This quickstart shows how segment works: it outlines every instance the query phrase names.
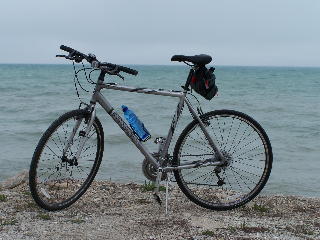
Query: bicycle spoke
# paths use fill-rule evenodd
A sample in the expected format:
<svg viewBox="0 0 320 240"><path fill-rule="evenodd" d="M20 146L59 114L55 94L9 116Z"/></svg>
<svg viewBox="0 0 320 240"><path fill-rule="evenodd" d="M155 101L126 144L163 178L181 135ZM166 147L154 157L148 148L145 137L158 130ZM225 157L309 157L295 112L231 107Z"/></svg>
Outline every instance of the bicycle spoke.
<svg viewBox="0 0 320 240"><path fill-rule="evenodd" d="M46 146L53 154L59 158L60 158L47 144Z"/></svg>
<svg viewBox="0 0 320 240"><path fill-rule="evenodd" d="M233 161L236 163L240 163L238 164L244 165L255 168L260 169L265 169L257 166L254 166L250 164L248 164L238 161Z"/></svg>
<svg viewBox="0 0 320 240"><path fill-rule="evenodd" d="M260 181L265 181L265 171L267 164L266 145L262 136L249 120L241 118L237 115L227 114L209 116L205 121L209 122L208 133L213 139L221 153L225 158L225 162L218 167L210 166L202 166L197 168L187 169L179 169L178 174L176 177L180 187L185 189L187 196L194 201L209 208L232 208L240 205L253 194L252 191L260 191L262 187L256 188ZM184 139L179 144L178 160L180 164L195 163L198 161L204 161L209 158L215 159L215 154L206 141L199 134L199 127L197 123L185 133Z"/></svg>
<svg viewBox="0 0 320 240"><path fill-rule="evenodd" d="M91 131L87 138L79 159L75 158L82 142L83 137L75 133L74 125L75 127L77 122L75 117L70 117L57 124L52 132L43 143L42 148L37 160L37 170L33 179L36 180L32 184L36 186L35 193L41 200L41 206L48 208L63 208L71 204L70 199L76 200L86 190L85 185L92 182L91 176L97 171L97 162L100 157L99 151L100 129L94 120ZM83 120L78 127L79 131L86 128L87 124ZM63 154L64 149L68 140L71 141L67 151ZM82 110L78 110L66 114L82 113L86 113ZM69 140L74 133L73 139Z"/></svg>

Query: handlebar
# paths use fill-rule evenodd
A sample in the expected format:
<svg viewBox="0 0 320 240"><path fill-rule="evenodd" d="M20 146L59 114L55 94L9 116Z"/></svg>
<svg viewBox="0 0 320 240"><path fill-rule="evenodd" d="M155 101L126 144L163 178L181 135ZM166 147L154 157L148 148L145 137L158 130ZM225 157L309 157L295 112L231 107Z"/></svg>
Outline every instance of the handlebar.
<svg viewBox="0 0 320 240"><path fill-rule="evenodd" d="M90 63L91 63L90 59L88 58L90 57L78 51L66 46L62 45L61 44L60 49L70 53L69 54L68 59L73 59L77 62L81 62L84 58L85 59Z"/></svg>
<svg viewBox="0 0 320 240"><path fill-rule="evenodd" d="M138 71L135 70L127 67L110 63L101 63L97 60L95 56L91 54L87 55L80 52L74 49L64 45L60 45L60 49L70 53L69 54L68 56L60 55L55 55L58 57L65 57L66 59L75 60L76 62L80 62L84 59L89 62L92 66L92 67L99 68L104 71L105 69L106 71L105 67L108 67L107 72L109 71L114 73L117 74L121 71L132 75L137 75Z"/></svg>

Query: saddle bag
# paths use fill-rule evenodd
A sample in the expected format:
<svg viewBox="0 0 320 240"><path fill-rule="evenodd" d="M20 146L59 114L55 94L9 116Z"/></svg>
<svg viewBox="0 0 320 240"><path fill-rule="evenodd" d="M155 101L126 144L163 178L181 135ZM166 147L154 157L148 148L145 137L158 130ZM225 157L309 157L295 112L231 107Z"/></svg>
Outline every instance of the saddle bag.
<svg viewBox="0 0 320 240"><path fill-rule="evenodd" d="M214 73L213 73L215 69L212 66L209 70L204 66L200 66L194 73L191 79L191 83L190 84L192 89L205 98L205 99L210 100L215 96L218 91L218 89L215 83L215 78L216 80Z"/></svg>

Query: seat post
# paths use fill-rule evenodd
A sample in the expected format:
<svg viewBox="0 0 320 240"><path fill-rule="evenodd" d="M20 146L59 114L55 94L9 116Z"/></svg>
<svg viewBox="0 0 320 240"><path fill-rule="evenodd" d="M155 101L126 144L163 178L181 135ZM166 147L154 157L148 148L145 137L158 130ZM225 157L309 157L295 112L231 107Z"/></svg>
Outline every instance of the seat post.
<svg viewBox="0 0 320 240"><path fill-rule="evenodd" d="M188 91L189 90L189 86L191 82L192 77L194 73L194 70L192 69L190 69L189 74L187 80L185 84L186 85L181 87L186 91Z"/></svg>

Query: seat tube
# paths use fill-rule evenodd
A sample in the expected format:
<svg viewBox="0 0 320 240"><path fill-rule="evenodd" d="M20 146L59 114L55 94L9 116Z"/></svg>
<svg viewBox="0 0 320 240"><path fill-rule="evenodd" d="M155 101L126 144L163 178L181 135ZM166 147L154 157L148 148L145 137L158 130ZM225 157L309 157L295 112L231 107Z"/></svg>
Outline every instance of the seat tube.
<svg viewBox="0 0 320 240"><path fill-rule="evenodd" d="M194 70L192 69L190 69L188 77L184 87L183 87L185 91L188 90L189 86L191 82L192 77L194 73Z"/></svg>
<svg viewBox="0 0 320 240"><path fill-rule="evenodd" d="M173 117L169 131L167 135L166 140L162 149L161 156L164 160L166 156L167 155L170 144L178 122L182 111L184 106L184 102L186 98L186 92L188 91L185 91L183 95L180 98L180 100L177 106L177 108L174 116Z"/></svg>

